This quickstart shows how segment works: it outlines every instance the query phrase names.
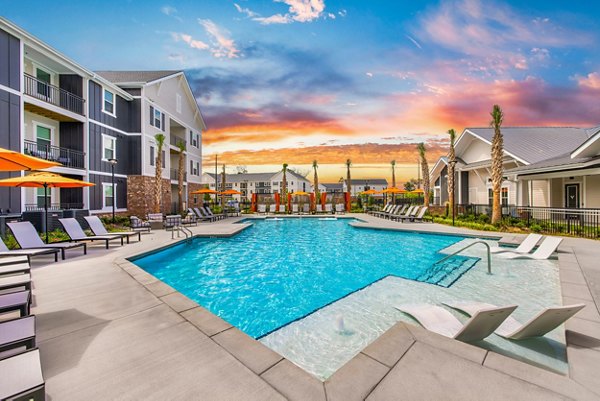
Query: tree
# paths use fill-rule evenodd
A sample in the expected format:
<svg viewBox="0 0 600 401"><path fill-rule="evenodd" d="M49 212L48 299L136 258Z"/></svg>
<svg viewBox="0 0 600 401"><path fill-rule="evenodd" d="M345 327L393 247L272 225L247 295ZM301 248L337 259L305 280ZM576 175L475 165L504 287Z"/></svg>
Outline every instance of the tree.
<svg viewBox="0 0 600 401"><path fill-rule="evenodd" d="M428 164L426 158L426 149L424 143L420 142L417 146L417 149L419 153L422 175L424 195L424 206L428 207L429 205L430 186L429 171Z"/></svg>
<svg viewBox="0 0 600 401"><path fill-rule="evenodd" d="M221 191L225 191L226 189L226 170L225 172L226 167L225 164L223 164L222 169L222 184ZM224 211L225 205L225 196L223 195L221 195L221 210Z"/></svg>
<svg viewBox="0 0 600 401"><path fill-rule="evenodd" d="M503 158L504 154L503 147L503 137L501 131L501 126L503 122L504 115L499 105L494 105L491 113L490 114L492 118L490 125L494 130L494 135L492 140L491 159L491 170L492 192L493 197L491 223L497 225L500 221L502 216L501 209L501 187L503 176Z"/></svg>
<svg viewBox="0 0 600 401"><path fill-rule="evenodd" d="M184 176L184 165L185 167L184 158L184 153L186 149L186 145L184 141L177 141L178 155L178 202L181 215L184 213L183 194Z"/></svg>
<svg viewBox="0 0 600 401"><path fill-rule="evenodd" d="M248 173L248 170L246 165L238 165L237 167L236 165L236 170L237 174L244 174Z"/></svg>
<svg viewBox="0 0 600 401"><path fill-rule="evenodd" d="M351 175L350 168L352 164L351 160L347 158L346 162L347 174L346 178L347 188L347 192L351 194Z"/></svg>
<svg viewBox="0 0 600 401"><path fill-rule="evenodd" d="M287 205L287 173L288 165L287 163L283 163L282 168L283 174L282 178L281 193L282 198L281 201L285 204L283 205Z"/></svg>
<svg viewBox="0 0 600 401"><path fill-rule="evenodd" d="M448 180L447 184L449 204L449 211L454 214L455 207L454 200L455 197L454 192L455 170L456 160L455 148L454 145L456 137L455 129L449 129L448 133L450 137L450 147L448 157Z"/></svg>
<svg viewBox="0 0 600 401"><path fill-rule="evenodd" d="M316 202L318 203L319 197L319 184L317 168L318 168L317 160L313 160L312 167L314 171L314 183L313 181Z"/></svg>
<svg viewBox="0 0 600 401"><path fill-rule="evenodd" d="M157 148L157 153L155 169L155 197L154 208L153 213L161 213L162 187L162 167L163 161L162 154L162 150L166 138L164 134L159 133L154 136L156 142Z"/></svg>
<svg viewBox="0 0 600 401"><path fill-rule="evenodd" d="M396 162L397 161L393 160L390 162L392 169L392 187L395 188L396 186L396 179L395 170ZM392 194L392 201L395 205L395 194Z"/></svg>
<svg viewBox="0 0 600 401"><path fill-rule="evenodd" d="M404 183L404 188L405 190L410 192L415 190L416 186L415 184L417 180L413 178L412 179Z"/></svg>

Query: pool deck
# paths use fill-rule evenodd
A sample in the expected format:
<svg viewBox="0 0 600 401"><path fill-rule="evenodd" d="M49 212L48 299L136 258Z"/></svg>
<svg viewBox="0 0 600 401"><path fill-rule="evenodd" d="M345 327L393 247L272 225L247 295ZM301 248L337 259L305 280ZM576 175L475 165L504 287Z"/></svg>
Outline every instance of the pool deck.
<svg viewBox="0 0 600 401"><path fill-rule="evenodd" d="M33 312L37 317L37 333L48 397L53 400L285 400L289 400L501 399L553 400L557 399L600 400L600 313L600 241L566 238L561 245L559 256L561 286L564 304L585 302L587 307L566 324L569 376L562 376L474 346L447 338L406 323L396 324L323 383L319 380L129 262L124 258L173 244L171 233L160 230L143 236L141 242L105 250L103 244L88 246L87 258L75 250L67 253L67 260L55 264L45 257L33 259L32 268L34 303ZM480 236L503 237L504 243L519 242L521 235L481 232L427 223L398 223L363 215L350 215L364 220L359 226ZM205 223L191 229L195 235L231 236L244 227L239 224L231 224L243 218L231 218L221 222Z"/></svg>

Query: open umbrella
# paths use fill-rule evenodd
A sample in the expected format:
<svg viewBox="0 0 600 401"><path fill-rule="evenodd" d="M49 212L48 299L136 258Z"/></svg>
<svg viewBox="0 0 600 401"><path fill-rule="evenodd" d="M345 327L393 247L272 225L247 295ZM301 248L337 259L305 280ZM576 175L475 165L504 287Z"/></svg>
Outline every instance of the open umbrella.
<svg viewBox="0 0 600 401"><path fill-rule="evenodd" d="M309 193L302 191L297 191L299 192L295 192L290 195L294 196L305 196L310 195Z"/></svg>
<svg viewBox="0 0 600 401"><path fill-rule="evenodd" d="M219 193L215 190L214 190L207 188L204 188L191 192L191 194L216 194Z"/></svg>
<svg viewBox="0 0 600 401"><path fill-rule="evenodd" d="M218 193L221 195L241 195L241 192L240 192L236 190L231 189Z"/></svg>
<svg viewBox="0 0 600 401"><path fill-rule="evenodd" d="M390 188L385 189L381 192L384 193L389 193L394 194L407 193L408 191L394 187L390 187Z"/></svg>
<svg viewBox="0 0 600 401"><path fill-rule="evenodd" d="M410 193L417 194L424 194L424 190L419 188L420 189L416 189L410 192Z"/></svg>
<svg viewBox="0 0 600 401"><path fill-rule="evenodd" d="M0 186L11 187L23 187L44 188L45 229L46 243L48 243L48 227L47 214L48 210L47 199L47 187L66 188L76 188L93 186L94 184L87 182L61 176L61 175L49 172L35 172L24 176L9 178L0 180Z"/></svg>
<svg viewBox="0 0 600 401"><path fill-rule="evenodd" d="M50 161L27 155L14 151L2 148L0 148L0 171L10 171L33 170L38 170L62 165L59 163Z"/></svg>
<svg viewBox="0 0 600 401"><path fill-rule="evenodd" d="M370 189L365 191L360 192L360 195L370 195L382 193L374 189Z"/></svg>

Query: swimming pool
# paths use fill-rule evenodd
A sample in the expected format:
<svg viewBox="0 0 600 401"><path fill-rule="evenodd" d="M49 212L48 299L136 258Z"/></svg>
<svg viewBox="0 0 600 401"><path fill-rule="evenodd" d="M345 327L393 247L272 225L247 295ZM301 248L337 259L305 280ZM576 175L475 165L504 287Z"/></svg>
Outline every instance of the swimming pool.
<svg viewBox="0 0 600 401"><path fill-rule="evenodd" d="M149 255L132 260L137 265L254 338L261 338L328 305L384 278L391 276L448 287L478 261L478 257L455 257L449 262L433 266L443 255L438 252L460 241L465 237L450 235L440 235L355 228L348 224L353 219L323 220L313 218L253 220L252 226L231 238L197 238Z"/></svg>

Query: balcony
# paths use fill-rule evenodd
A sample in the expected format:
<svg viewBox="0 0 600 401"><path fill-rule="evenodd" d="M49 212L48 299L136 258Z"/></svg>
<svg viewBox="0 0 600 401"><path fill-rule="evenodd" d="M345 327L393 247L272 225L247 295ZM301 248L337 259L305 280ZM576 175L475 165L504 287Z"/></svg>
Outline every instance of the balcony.
<svg viewBox="0 0 600 401"><path fill-rule="evenodd" d="M83 152L51 145L40 145L33 141L25 140L24 143L24 153L33 156L43 159L53 161L60 163L65 167L81 169L85 169L85 153Z"/></svg>
<svg viewBox="0 0 600 401"><path fill-rule="evenodd" d="M178 147L178 143L183 142L183 143L187 148L187 144L186 140L180 137L172 135L170 135L170 145L175 146L173 147Z"/></svg>
<svg viewBox="0 0 600 401"><path fill-rule="evenodd" d="M178 169L170 169L170 179L173 180L178 181L179 177L178 175L179 171ZM184 175L183 180L185 183L187 180L187 172L184 171Z"/></svg>
<svg viewBox="0 0 600 401"><path fill-rule="evenodd" d="M28 74L24 74L24 93L30 96L69 111L83 116L85 108L85 101L83 98L65 90L40 80Z"/></svg>

